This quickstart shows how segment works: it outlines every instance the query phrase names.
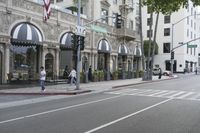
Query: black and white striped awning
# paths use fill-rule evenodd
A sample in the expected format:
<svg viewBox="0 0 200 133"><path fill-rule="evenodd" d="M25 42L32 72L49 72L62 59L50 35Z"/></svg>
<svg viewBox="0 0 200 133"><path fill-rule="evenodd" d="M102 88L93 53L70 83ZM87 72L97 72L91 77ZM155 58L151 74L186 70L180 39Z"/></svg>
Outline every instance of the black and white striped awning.
<svg viewBox="0 0 200 133"><path fill-rule="evenodd" d="M61 48L70 49L72 49L72 41L71 43L72 40L71 35L74 33L68 32L65 33L61 36L60 43Z"/></svg>
<svg viewBox="0 0 200 133"><path fill-rule="evenodd" d="M14 28L13 29L11 33L11 38L12 36L11 41L12 45L30 46L38 45L42 43L42 37L41 33L38 28L37 29L34 25L27 23L22 23L18 25Z"/></svg>
<svg viewBox="0 0 200 133"><path fill-rule="evenodd" d="M105 53L111 53L111 49L110 45L106 39L102 39L102 41L101 39L98 45L98 46L97 50L98 48L98 52Z"/></svg>
<svg viewBox="0 0 200 133"><path fill-rule="evenodd" d="M129 50L127 46L125 44L121 44L118 49L118 54L121 55L128 55L129 54Z"/></svg>
<svg viewBox="0 0 200 133"><path fill-rule="evenodd" d="M142 55L142 53L141 48L140 48L137 46L136 45L134 52L134 57L141 57Z"/></svg>

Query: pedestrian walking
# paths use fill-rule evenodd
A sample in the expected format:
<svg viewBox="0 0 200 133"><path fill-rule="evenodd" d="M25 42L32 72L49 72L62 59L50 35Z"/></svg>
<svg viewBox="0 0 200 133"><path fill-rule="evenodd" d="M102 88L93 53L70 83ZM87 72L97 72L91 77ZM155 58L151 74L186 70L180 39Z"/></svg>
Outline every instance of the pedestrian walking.
<svg viewBox="0 0 200 133"><path fill-rule="evenodd" d="M46 71L45 71L43 66L41 66L40 69L41 69L40 74L40 81L41 91L44 92L45 90L45 85L46 75Z"/></svg>
<svg viewBox="0 0 200 133"><path fill-rule="evenodd" d="M159 70L159 75L158 79L161 79L162 75L162 71L160 67Z"/></svg>
<svg viewBox="0 0 200 133"><path fill-rule="evenodd" d="M197 75L198 69L196 66L195 71L196 76Z"/></svg>
<svg viewBox="0 0 200 133"><path fill-rule="evenodd" d="M69 77L70 81L70 85L74 84L72 83L76 84L76 72L74 68L73 68L70 73L68 77Z"/></svg>
<svg viewBox="0 0 200 133"><path fill-rule="evenodd" d="M66 79L68 78L69 72L68 65L66 65L63 73L63 78Z"/></svg>
<svg viewBox="0 0 200 133"><path fill-rule="evenodd" d="M92 81L92 67L90 65L88 72L88 77L89 81Z"/></svg>

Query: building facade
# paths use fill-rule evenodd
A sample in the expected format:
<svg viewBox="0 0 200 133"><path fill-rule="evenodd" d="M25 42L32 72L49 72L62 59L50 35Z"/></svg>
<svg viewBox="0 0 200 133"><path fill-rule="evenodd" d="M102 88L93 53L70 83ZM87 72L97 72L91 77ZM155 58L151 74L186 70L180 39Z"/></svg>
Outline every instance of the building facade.
<svg viewBox="0 0 200 133"><path fill-rule="evenodd" d="M163 71L164 70L171 70L171 63L170 58L171 60L171 55L170 53L173 48L174 50L174 60L173 71L176 72L193 72L198 65L198 50L200 42L198 38L200 37L199 26L198 12L197 7L193 7L192 1L191 3L190 1L187 9L183 8L178 11L171 14L172 15L167 15L159 14L158 26L157 37L156 41L158 45L159 49L158 55L155 55L154 67L161 67ZM144 7L142 12L143 14L143 29L144 37L147 41L150 33L149 28L150 19L150 15L148 12L147 7ZM155 26L156 14L154 14L153 17L153 27ZM182 45L182 44L186 44L182 46L178 48L175 47ZM174 28L173 33L172 32L172 24ZM172 33L173 35L173 45L172 42ZM185 43L189 42L188 45ZM153 35L154 31L152 31Z"/></svg>
<svg viewBox="0 0 200 133"><path fill-rule="evenodd" d="M52 1L52 6L50 19L45 22L43 19L43 3L39 0L0 0L0 13L1 17L0 24L0 83L27 81L37 80L39 77L39 70L40 66L44 66L47 72L47 80L51 80L63 78L63 74L67 65L69 70L73 67L76 67L77 54L71 42L71 34L76 34L77 13L73 11L74 3L67 0L70 5L59 6L59 4L66 1ZM86 25L85 44L85 48L81 52L81 72L87 72L90 66L92 66L92 70L100 70L104 72L106 81L111 79L110 74L116 71L127 72L131 72L141 70L141 52L139 39L139 35L137 29L138 24L135 18L137 17L136 9L137 9L135 1L102 0L86 0L82 3L81 14L81 24ZM115 26L115 19L113 16L117 13L122 14L123 20L123 24L122 28L118 29ZM110 16L103 19L99 19L101 16ZM89 25L90 22L97 19L99 20Z"/></svg>

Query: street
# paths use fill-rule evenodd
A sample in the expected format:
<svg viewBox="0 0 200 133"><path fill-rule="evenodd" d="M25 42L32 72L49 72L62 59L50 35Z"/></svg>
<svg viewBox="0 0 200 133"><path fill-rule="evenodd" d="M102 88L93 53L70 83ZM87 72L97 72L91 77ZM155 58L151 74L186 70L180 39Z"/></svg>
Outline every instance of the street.
<svg viewBox="0 0 200 133"><path fill-rule="evenodd" d="M117 88L115 90L111 90L98 93L93 93L69 97L63 97L58 99L29 104L10 107L0 109L0 127L1 133L12 133L10 132L19 133L62 133L199 133L200 131L200 75L192 75L188 76L184 76L177 79L142 84Z"/></svg>

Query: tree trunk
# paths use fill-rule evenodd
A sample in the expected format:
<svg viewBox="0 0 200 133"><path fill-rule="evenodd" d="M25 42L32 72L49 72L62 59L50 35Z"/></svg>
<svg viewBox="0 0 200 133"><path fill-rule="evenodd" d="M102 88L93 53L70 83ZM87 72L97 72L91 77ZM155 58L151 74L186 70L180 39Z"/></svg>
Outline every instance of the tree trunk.
<svg viewBox="0 0 200 133"><path fill-rule="evenodd" d="M142 68L144 72L143 77L142 79L144 80L148 80L145 78L147 77L147 73L145 71L145 63L144 48L143 34L142 23L142 0L139 0L139 29L140 39L141 45L142 59Z"/></svg>
<svg viewBox="0 0 200 133"><path fill-rule="evenodd" d="M152 43L153 47L152 56L151 55L152 59L151 57L152 61L151 59L152 62L151 63L150 76L151 81L152 79L152 74L154 61L155 49L156 39L157 33L158 21L159 17L159 13L157 13L156 18L156 20L154 32L153 45Z"/></svg>
<svg viewBox="0 0 200 133"><path fill-rule="evenodd" d="M149 33L150 31L149 36L149 40L148 51L147 64L147 79L150 80L150 60L151 50L152 40L151 39L152 35L152 31L151 33L152 29L152 23L153 17L153 13L151 13L150 16L150 22L151 20L149 27Z"/></svg>

